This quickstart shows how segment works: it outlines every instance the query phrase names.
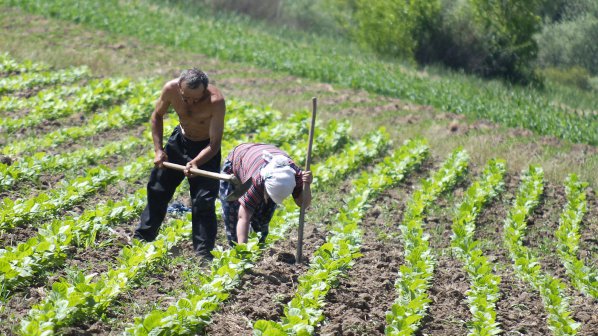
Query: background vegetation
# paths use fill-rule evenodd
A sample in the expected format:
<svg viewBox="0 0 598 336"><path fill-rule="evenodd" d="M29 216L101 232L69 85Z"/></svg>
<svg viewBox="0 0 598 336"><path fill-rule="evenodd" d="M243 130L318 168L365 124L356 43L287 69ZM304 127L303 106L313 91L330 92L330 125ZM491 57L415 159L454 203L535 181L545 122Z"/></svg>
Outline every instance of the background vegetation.
<svg viewBox="0 0 598 336"><path fill-rule="evenodd" d="M201 0L205 5L214 11L231 10L278 25L285 25L321 34L347 37L383 55L415 62L421 65L439 64L486 77L499 77L515 83L541 85L546 80L587 90L597 89L598 60L598 2L591 0L534 0L530 1L516 0L501 1L493 0L453 0L407 1L383 0L374 2L362 0L320 0L314 1L268 0L257 3L249 0Z"/></svg>
<svg viewBox="0 0 598 336"><path fill-rule="evenodd" d="M572 141L594 145L598 144L598 121L595 117L593 94L576 90L572 96L556 87L549 94L532 88L513 88L509 83L483 81L471 76L429 68L422 72L405 65L401 58L382 58L368 50L352 48L350 40L302 33L295 30L270 27L245 17L209 13L209 7L186 0L154 1L125 1L83 2L68 0L47 2L4 0L0 2L22 7L32 12L78 23L109 32L136 37L145 42L163 45L181 50L198 52L225 60L248 63L299 76L398 98L417 104L430 105L440 110L466 115L472 119L488 119L506 126L527 128L541 135L550 135ZM413 5L414 10L433 11Z"/></svg>

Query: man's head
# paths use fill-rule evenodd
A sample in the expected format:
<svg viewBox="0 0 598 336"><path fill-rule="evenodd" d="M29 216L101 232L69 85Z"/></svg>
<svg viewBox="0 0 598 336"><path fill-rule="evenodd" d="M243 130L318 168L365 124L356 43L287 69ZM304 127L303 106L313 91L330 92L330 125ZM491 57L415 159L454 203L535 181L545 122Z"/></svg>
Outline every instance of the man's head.
<svg viewBox="0 0 598 336"><path fill-rule="evenodd" d="M286 156L278 155L273 157L271 161L260 171L260 173L264 180L265 190L268 196L277 204L281 204L292 192L296 185L295 176L295 170L289 166L289 160Z"/></svg>
<svg viewBox="0 0 598 336"><path fill-rule="evenodd" d="M186 103L197 103L201 101L205 96L209 81L207 74L196 68L184 70L180 75L178 83L180 92L183 99Z"/></svg>

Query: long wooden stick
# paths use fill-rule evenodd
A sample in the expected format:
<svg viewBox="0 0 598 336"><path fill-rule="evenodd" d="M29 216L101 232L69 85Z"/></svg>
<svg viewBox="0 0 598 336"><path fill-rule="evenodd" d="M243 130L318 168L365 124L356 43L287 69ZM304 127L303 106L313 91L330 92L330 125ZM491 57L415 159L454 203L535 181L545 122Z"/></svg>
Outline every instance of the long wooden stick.
<svg viewBox="0 0 598 336"><path fill-rule="evenodd" d="M192 168L190 168L190 172L195 175L216 179L232 182L235 178L234 175L230 175L217 173L209 171ZM168 168L176 170L183 172L186 168L185 166L168 162L163 162L163 165Z"/></svg>
<svg viewBox="0 0 598 336"><path fill-rule="evenodd" d="M317 98L313 96L312 101L312 116L310 129L309 134L308 148L307 153L305 169L306 171L310 171L311 157L312 147L315 128L315 123L317 108ZM302 198L302 204L300 210L299 220L298 237L297 250L296 263L300 263L302 259L303 233L305 212L306 211L305 200L306 199ZM303 193L305 190L307 185L303 184Z"/></svg>

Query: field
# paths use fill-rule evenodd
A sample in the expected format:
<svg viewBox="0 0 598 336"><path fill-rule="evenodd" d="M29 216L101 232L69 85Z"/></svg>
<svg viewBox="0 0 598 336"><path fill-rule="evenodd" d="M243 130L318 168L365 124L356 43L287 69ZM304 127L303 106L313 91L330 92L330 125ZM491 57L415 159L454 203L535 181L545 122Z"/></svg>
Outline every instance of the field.
<svg viewBox="0 0 598 336"><path fill-rule="evenodd" d="M466 76L353 56L337 42L271 29L236 18L209 18L186 31L164 32L160 19L177 17L183 22L192 22L195 9L184 12L185 1L156 2L144 1L85 2L77 7L68 1L2 1L0 49L0 329L1 335L172 335L176 334L253 335L598 335L598 167L596 98L587 92L570 92L558 87L542 92L473 79ZM153 155L148 120L161 85L188 66L201 66L226 96L227 110L223 154L240 142L257 141L278 144L302 165L306 154L311 97L318 97L319 111L314 153L314 205L307 211L302 263L295 264L298 208L289 202L276 211L265 246L258 245L256 237L232 250L227 244L221 219L213 264L201 264L192 252L189 213L170 213L155 243L134 243L129 238L146 203L145 190ZM226 37L208 37L197 47L193 35L212 29L226 32ZM189 205L188 186L183 182L173 201ZM165 123L165 135L178 123L171 112Z"/></svg>

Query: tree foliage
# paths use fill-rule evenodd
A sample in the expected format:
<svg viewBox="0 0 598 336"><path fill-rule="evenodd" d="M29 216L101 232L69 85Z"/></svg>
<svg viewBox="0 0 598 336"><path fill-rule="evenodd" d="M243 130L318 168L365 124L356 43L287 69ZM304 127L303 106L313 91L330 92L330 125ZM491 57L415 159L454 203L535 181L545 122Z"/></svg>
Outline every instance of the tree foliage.
<svg viewBox="0 0 598 336"><path fill-rule="evenodd" d="M580 66L594 76L598 75L598 22L598 1L592 0L570 0L557 14L558 20L546 22L541 31L536 37L539 47L538 65L544 68L558 68L568 71Z"/></svg>
<svg viewBox="0 0 598 336"><path fill-rule="evenodd" d="M531 64L537 56L538 47L533 35L541 29L541 18L536 14L541 0L471 0L477 31L481 34L486 54L482 74L490 76L502 76L516 82L527 82L534 77Z"/></svg>
<svg viewBox="0 0 598 336"><path fill-rule="evenodd" d="M526 83L534 79L531 63L535 60L538 48L532 35L540 30L539 0L433 0L427 1L405 0L382 0L373 2L365 0L333 0L344 14L349 13L349 19L345 18L344 25L350 27L358 40L380 53L410 59L415 59L421 63L440 62L453 67L490 77L500 76L515 82Z"/></svg>
<svg viewBox="0 0 598 336"><path fill-rule="evenodd" d="M412 59L420 47L425 46L436 26L435 21L439 18L438 14L440 10L440 0L421 1L413 0L381 0L372 2L367 0L333 0L339 9L343 19L341 22L354 37L363 44L368 46L380 53Z"/></svg>

